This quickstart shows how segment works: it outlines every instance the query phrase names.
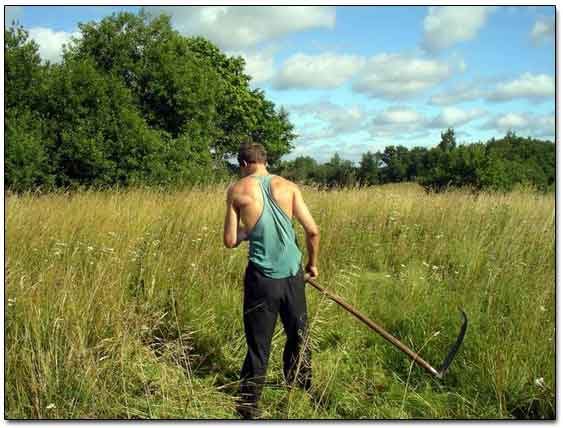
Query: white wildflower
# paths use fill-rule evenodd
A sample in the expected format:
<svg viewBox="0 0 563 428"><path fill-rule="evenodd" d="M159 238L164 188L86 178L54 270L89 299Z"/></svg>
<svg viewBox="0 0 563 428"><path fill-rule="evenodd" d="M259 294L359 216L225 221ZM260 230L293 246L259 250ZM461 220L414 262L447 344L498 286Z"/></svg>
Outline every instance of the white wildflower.
<svg viewBox="0 0 563 428"><path fill-rule="evenodd" d="M89 251L93 251L94 248L92 246L88 246L87 249Z"/></svg>
<svg viewBox="0 0 563 428"><path fill-rule="evenodd" d="M194 268L196 267L196 264L195 263L191 263L191 267Z"/></svg>
<svg viewBox="0 0 563 428"><path fill-rule="evenodd" d="M538 387L545 389L546 387L546 385L543 377L542 377L535 379L534 384Z"/></svg>
<svg viewBox="0 0 563 428"><path fill-rule="evenodd" d="M56 407L57 406L53 403L51 403L47 405L46 408L46 409L50 410L51 409L55 409Z"/></svg>
<svg viewBox="0 0 563 428"><path fill-rule="evenodd" d="M386 274L385 277L387 278L391 278L391 275L390 274Z"/></svg>
<svg viewBox="0 0 563 428"><path fill-rule="evenodd" d="M540 310L543 312L547 311L546 310L546 308L542 305L541 307L540 305Z"/></svg>

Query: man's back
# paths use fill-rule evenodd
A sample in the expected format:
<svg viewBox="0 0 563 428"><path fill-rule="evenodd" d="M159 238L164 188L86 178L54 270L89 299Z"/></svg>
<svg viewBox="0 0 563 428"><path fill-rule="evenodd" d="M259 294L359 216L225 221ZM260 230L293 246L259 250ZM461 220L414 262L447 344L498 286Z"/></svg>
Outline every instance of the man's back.
<svg viewBox="0 0 563 428"><path fill-rule="evenodd" d="M248 176L241 179L232 186L233 198L233 202L238 211L246 232L251 232L262 214L264 207L264 202L259 180L255 178L259 176ZM275 202L291 220L293 217L295 198L295 193L298 188L295 184L279 176L272 176L270 184L271 195Z"/></svg>

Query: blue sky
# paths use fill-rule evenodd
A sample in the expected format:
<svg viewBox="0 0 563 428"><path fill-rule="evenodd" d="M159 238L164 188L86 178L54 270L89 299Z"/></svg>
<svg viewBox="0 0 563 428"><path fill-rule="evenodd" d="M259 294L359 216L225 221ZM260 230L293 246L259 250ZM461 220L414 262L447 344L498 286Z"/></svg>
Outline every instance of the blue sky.
<svg viewBox="0 0 563 428"><path fill-rule="evenodd" d="M526 6L485 7L481 6L208 6L149 7L151 13L165 12L171 15L174 27L183 34L205 36L231 55L242 55L246 60L253 87L262 88L273 102L287 109L299 135L290 158L305 154L324 162L337 152L345 159L358 160L363 152L382 150L386 145L433 146L439 142L441 131L453 126L461 143L480 141L502 136L510 129L521 135L554 140L555 126L555 80L554 7ZM137 6L15 6L5 8L6 23L16 18L38 43L42 58L60 62L61 45L78 34L78 22L97 20L120 10L139 11Z"/></svg>

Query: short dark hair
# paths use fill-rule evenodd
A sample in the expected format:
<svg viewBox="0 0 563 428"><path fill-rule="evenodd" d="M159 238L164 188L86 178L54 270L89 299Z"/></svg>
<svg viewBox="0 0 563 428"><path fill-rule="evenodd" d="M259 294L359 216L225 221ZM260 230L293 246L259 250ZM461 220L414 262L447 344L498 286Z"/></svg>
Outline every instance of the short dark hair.
<svg viewBox="0 0 563 428"><path fill-rule="evenodd" d="M267 159L267 154L265 149L263 145L258 143L250 142L245 142L240 145L239 151L238 158L239 165L242 165L243 161L245 161L250 164L251 163L266 163Z"/></svg>

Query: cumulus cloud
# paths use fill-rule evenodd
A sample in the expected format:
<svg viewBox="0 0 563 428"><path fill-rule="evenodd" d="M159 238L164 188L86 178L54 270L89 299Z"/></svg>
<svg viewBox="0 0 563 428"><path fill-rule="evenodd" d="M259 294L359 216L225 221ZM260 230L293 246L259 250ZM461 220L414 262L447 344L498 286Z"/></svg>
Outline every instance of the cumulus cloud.
<svg viewBox="0 0 563 428"><path fill-rule="evenodd" d="M469 83L464 83L448 89L431 97L430 104L443 106L444 105L448 105L475 100L480 98L484 95L482 88L474 82Z"/></svg>
<svg viewBox="0 0 563 428"><path fill-rule="evenodd" d="M278 89L301 88L299 89L314 88L334 88L343 84L353 76L365 64L365 59L361 57L352 55L339 55L330 53L326 53L318 55L307 55L302 53L298 53L285 60L280 71L279 71L274 80L274 87Z"/></svg>
<svg viewBox="0 0 563 428"><path fill-rule="evenodd" d="M372 137L379 138L386 138L391 137L399 139L414 135L423 136L428 134L426 127L428 120L426 116L411 108L403 106L394 106L378 112L374 116L371 121L368 131Z"/></svg>
<svg viewBox="0 0 563 428"><path fill-rule="evenodd" d="M483 6L434 6L429 8L428 14L424 20L424 36L422 44L423 48L431 52L434 52L445 49L459 42L463 42L473 39L479 30L484 26L489 15L494 11L495 7Z"/></svg>
<svg viewBox="0 0 563 428"><path fill-rule="evenodd" d="M274 57L272 52L265 51L257 52L231 51L227 53L232 56L240 56L244 59L246 64L245 69L246 73L252 77L252 83L258 83L270 80L273 76L275 71L274 64Z"/></svg>
<svg viewBox="0 0 563 428"><path fill-rule="evenodd" d="M23 14L23 7L21 6L5 6L5 26L11 26L13 21L18 21L18 20Z"/></svg>
<svg viewBox="0 0 563 428"><path fill-rule="evenodd" d="M454 107L446 107L439 113L432 117L424 114L412 108L403 106L395 106L376 113L371 122L370 132L374 135L379 136L392 136L397 138L401 136L405 137L413 134L420 136L427 135L429 130L461 127L476 119L483 117L487 113L481 109L473 109L465 110Z"/></svg>
<svg viewBox="0 0 563 428"><path fill-rule="evenodd" d="M184 35L200 35L209 39L224 49L243 49L293 33L315 28L334 28L336 17L335 7L329 6L185 6L153 6L144 8L151 13L156 14L163 12L171 16L173 26Z"/></svg>
<svg viewBox="0 0 563 428"><path fill-rule="evenodd" d="M441 129L446 128L453 128L461 126L475 119L483 117L486 113L483 109L474 108L474 109L465 110L454 107L446 107L434 118L430 122L428 126L432 128L437 128Z"/></svg>
<svg viewBox="0 0 563 428"><path fill-rule="evenodd" d="M487 130L494 130L499 133L503 134L509 131L519 132L530 136L541 138L549 138L553 139L555 134L555 112L551 114L541 115L530 113L510 113L499 115L493 117L483 124L481 128Z"/></svg>
<svg viewBox="0 0 563 428"><path fill-rule="evenodd" d="M541 17L535 22L531 32L530 36L535 45L537 46L541 44L545 41L550 41L554 40L555 34L555 17Z"/></svg>
<svg viewBox="0 0 563 428"><path fill-rule="evenodd" d="M80 32L75 32L71 33L63 31L56 31L49 28L41 27L36 27L29 29L29 35L39 46L39 53L42 59L54 62L60 62L62 59L63 45L67 45L71 42L72 38L76 38L80 37Z"/></svg>
<svg viewBox="0 0 563 428"><path fill-rule="evenodd" d="M302 117L307 115L311 116L323 124L322 129L309 135L308 139L330 138L336 136L344 134L357 132L361 130L366 116L364 110L357 105L344 106L335 104L329 101L323 101L289 106L289 111ZM314 134L314 138L310 137Z"/></svg>
<svg viewBox="0 0 563 428"><path fill-rule="evenodd" d="M400 54L389 54L385 53L373 57L369 59L353 86L354 90L374 98L393 99L404 99L418 94L448 79L457 71L463 71L465 63L461 62L456 66L450 63L431 59L422 59Z"/></svg>
<svg viewBox="0 0 563 428"><path fill-rule="evenodd" d="M499 82L499 78L491 79L477 79L473 81L459 84L431 97L430 104L444 106L481 99L492 102L503 102L515 99L526 99L532 102L539 102L554 97L555 93L555 81L553 77L545 74L537 74L525 73L520 76L512 80L505 82Z"/></svg>
<svg viewBox="0 0 563 428"><path fill-rule="evenodd" d="M497 85L492 92L487 93L486 99L490 101L507 101L518 98L524 98L533 101L539 101L543 99L554 97L555 93L555 81L553 77L545 74L534 75L530 73L526 73L514 80L506 83Z"/></svg>

